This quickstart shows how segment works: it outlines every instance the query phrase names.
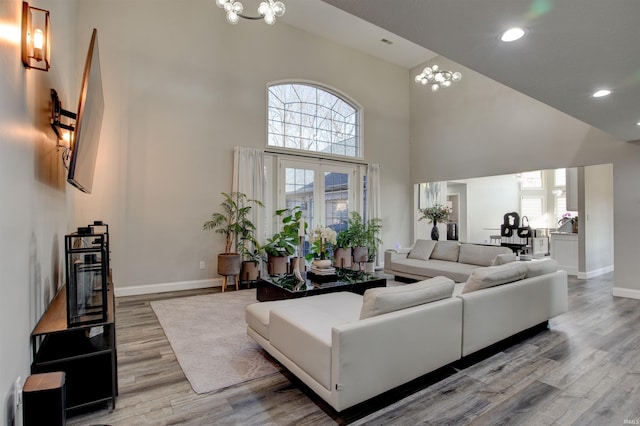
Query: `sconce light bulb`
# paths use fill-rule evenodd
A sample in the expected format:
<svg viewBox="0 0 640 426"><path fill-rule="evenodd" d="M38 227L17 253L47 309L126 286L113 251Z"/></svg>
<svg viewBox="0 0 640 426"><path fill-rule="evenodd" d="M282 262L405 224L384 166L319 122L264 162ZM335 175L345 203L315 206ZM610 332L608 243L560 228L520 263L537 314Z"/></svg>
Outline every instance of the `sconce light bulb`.
<svg viewBox="0 0 640 426"><path fill-rule="evenodd" d="M44 42L44 35L42 29L37 29L34 31L33 44L33 56L36 61L41 61L44 56L43 52Z"/></svg>

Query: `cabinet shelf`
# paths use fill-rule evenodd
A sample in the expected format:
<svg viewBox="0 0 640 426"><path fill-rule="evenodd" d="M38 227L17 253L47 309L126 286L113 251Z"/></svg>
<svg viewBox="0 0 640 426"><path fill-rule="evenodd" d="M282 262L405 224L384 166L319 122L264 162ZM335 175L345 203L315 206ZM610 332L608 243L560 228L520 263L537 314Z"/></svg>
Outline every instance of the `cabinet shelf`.
<svg viewBox="0 0 640 426"><path fill-rule="evenodd" d="M66 378L66 409L68 414L110 402L113 409L118 392L116 338L113 291L110 284L107 294L107 320L100 323L70 327L67 325L66 302L66 287L62 288L55 297L31 334L33 355L31 374L59 371L64 371Z"/></svg>

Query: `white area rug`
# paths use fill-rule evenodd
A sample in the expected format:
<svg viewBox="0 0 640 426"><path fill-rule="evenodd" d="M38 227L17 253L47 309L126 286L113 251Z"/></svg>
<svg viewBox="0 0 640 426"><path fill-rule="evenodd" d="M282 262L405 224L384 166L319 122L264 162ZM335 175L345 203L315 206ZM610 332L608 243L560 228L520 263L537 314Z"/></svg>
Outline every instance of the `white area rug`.
<svg viewBox="0 0 640 426"><path fill-rule="evenodd" d="M279 370L269 361L264 352L246 333L245 306L256 301L256 289L244 290L171 299L151 302L152 307L168 339L180 365L195 392L199 394L210 392L272 374Z"/></svg>

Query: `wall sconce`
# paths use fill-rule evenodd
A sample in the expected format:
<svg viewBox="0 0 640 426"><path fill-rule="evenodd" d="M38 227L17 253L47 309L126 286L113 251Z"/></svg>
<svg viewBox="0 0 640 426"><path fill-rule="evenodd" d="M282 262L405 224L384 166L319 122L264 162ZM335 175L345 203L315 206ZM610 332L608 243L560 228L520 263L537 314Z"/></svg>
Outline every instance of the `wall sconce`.
<svg viewBox="0 0 640 426"><path fill-rule="evenodd" d="M55 89L51 89L51 111L50 124L58 139L58 148L62 147L66 149L70 148L72 144L72 138L75 127L69 123L63 123L63 117L67 117L69 120L76 120L77 114L62 108L62 104ZM61 140L65 143L60 143Z"/></svg>
<svg viewBox="0 0 640 426"><path fill-rule="evenodd" d="M49 11L29 6L28 2L23 2L22 19L22 61L25 67L46 71L50 68L50 28Z"/></svg>

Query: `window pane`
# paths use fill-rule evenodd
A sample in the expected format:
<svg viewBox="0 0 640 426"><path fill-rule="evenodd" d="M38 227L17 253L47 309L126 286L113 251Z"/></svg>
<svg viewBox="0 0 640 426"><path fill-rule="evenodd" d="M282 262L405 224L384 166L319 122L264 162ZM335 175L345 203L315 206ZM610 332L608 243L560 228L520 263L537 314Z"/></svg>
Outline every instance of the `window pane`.
<svg viewBox="0 0 640 426"><path fill-rule="evenodd" d="M314 171L310 170L293 168L285 168L285 196L286 208L291 208L296 206L300 206L303 212L303 216L310 226L314 226L313 208L314 184Z"/></svg>
<svg viewBox="0 0 640 426"><path fill-rule="evenodd" d="M564 169L556 169L554 172L554 186L558 187L562 186L566 186L566 169L562 168Z"/></svg>
<svg viewBox="0 0 640 426"><path fill-rule="evenodd" d="M325 225L333 229L337 232L347 228L347 223L349 215L349 175L345 173L325 172L325 186L324 190L325 206Z"/></svg>
<svg viewBox="0 0 640 426"><path fill-rule="evenodd" d="M542 180L542 171L534 171L532 172L527 172L521 173L521 187L528 189L543 189Z"/></svg>
<svg viewBox="0 0 640 426"><path fill-rule="evenodd" d="M268 101L267 126L268 130L267 145L276 146L325 153L343 155L354 157L360 157L359 127L358 112L356 108L348 102L332 93L315 86L303 84L281 84L268 87ZM344 148L347 140L349 149Z"/></svg>
<svg viewBox="0 0 640 426"><path fill-rule="evenodd" d="M542 217L543 213L543 199L540 197L522 197L521 200L521 217L526 215L530 222Z"/></svg>

